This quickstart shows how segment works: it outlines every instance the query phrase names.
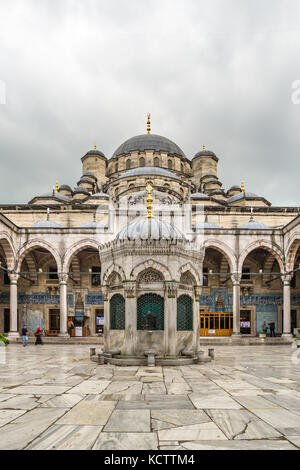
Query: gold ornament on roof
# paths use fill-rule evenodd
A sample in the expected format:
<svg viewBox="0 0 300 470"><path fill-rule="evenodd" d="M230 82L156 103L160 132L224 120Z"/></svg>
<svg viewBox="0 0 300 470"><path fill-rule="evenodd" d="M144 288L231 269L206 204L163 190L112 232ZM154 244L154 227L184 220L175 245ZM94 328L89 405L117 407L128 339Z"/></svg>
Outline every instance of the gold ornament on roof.
<svg viewBox="0 0 300 470"><path fill-rule="evenodd" d="M96 150L97 149L96 144L95 142L94 146L94 150Z"/></svg>
<svg viewBox="0 0 300 470"><path fill-rule="evenodd" d="M204 143L203 145L203 151L205 151L206 150L205 145Z"/></svg>
<svg viewBox="0 0 300 470"><path fill-rule="evenodd" d="M56 180L55 192L58 193L58 181Z"/></svg>
<svg viewBox="0 0 300 470"><path fill-rule="evenodd" d="M149 218L154 218L154 216L152 214L152 203L153 201L152 194L151 194L153 189L150 183L148 183L146 187L147 193L148 191L147 202L147 207L148 213L146 217Z"/></svg>
<svg viewBox="0 0 300 470"><path fill-rule="evenodd" d="M245 183L243 180L241 183L241 190L244 194L245 192Z"/></svg>
<svg viewBox="0 0 300 470"><path fill-rule="evenodd" d="M150 119L151 115L149 112L147 115L147 134L150 135L151 129L151 123Z"/></svg>

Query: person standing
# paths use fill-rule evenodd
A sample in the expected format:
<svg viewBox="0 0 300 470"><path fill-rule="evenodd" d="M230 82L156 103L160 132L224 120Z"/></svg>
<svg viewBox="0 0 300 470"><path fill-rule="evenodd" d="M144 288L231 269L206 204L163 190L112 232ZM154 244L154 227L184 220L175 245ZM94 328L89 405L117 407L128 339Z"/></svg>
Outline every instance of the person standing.
<svg viewBox="0 0 300 470"><path fill-rule="evenodd" d="M37 329L35 333L36 340L35 345L41 344L41 345L43 344L42 339L42 332L40 327L37 327Z"/></svg>
<svg viewBox="0 0 300 470"><path fill-rule="evenodd" d="M74 324L71 318L68 321L67 325L68 329L69 336L72 337L72 332L74 328Z"/></svg>
<svg viewBox="0 0 300 470"><path fill-rule="evenodd" d="M270 335L271 337L275 337L275 323L276 322L272 321L269 323L270 331Z"/></svg>
<svg viewBox="0 0 300 470"><path fill-rule="evenodd" d="M264 332L267 336L268 327L266 323L266 321L264 321L263 326L263 334Z"/></svg>
<svg viewBox="0 0 300 470"><path fill-rule="evenodd" d="M28 342L28 333L27 326L25 325L23 325L22 332L22 341L23 347L26 347Z"/></svg>

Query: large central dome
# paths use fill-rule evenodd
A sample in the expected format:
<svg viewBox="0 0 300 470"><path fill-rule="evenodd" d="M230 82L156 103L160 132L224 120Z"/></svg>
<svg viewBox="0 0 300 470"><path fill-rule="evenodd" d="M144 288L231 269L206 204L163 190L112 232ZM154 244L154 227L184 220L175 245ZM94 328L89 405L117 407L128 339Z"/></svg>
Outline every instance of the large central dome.
<svg viewBox="0 0 300 470"><path fill-rule="evenodd" d="M142 135L136 136L127 140L122 144L118 148L113 154L113 158L123 154L128 154L135 151L141 151L150 150L167 152L168 154L181 156L185 157L184 153L177 144L165 137L153 134L146 134Z"/></svg>

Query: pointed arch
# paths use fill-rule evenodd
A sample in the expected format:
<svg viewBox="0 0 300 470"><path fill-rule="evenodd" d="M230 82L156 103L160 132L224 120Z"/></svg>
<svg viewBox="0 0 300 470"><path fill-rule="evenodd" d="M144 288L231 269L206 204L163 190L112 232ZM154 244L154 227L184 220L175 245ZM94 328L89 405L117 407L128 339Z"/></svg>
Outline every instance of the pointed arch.
<svg viewBox="0 0 300 470"><path fill-rule="evenodd" d="M25 243L20 249L17 256L17 269L18 273L21 269L21 266L24 259L28 253L35 249L42 248L48 251L52 255L56 262L58 272L61 272L62 265L61 258L59 254L55 248L51 245L43 240L37 239L36 239Z"/></svg>
<svg viewBox="0 0 300 470"><path fill-rule="evenodd" d="M209 239L204 241L203 246L205 250L209 248L214 249L220 252L226 259L228 263L230 270L231 273L236 271L237 260L236 256L230 247L229 247L224 243L214 239Z"/></svg>
<svg viewBox="0 0 300 470"><path fill-rule="evenodd" d="M0 245L2 246L6 261L7 268L10 269L14 269L16 264L16 254L15 249L14 249L12 240L9 235L5 232L1 232L0 235Z"/></svg>
<svg viewBox="0 0 300 470"><path fill-rule="evenodd" d="M130 274L130 279L133 280L137 279L140 273L149 268L151 268L155 270L160 272L163 275L164 279L169 281L173 279L172 278L168 268L164 265L162 264L157 261L151 259L143 262L139 264L133 268Z"/></svg>
<svg viewBox="0 0 300 470"><path fill-rule="evenodd" d="M196 283L200 285L201 281L201 279L198 272L195 270L191 263L188 262L180 267L178 271L178 276L177 274L178 279L180 279L182 275L188 272L193 276L196 282Z"/></svg>
<svg viewBox="0 0 300 470"><path fill-rule="evenodd" d="M240 255L238 263L238 272L242 272L243 265L246 258L251 252L257 249L263 249L271 253L277 261L279 265L280 269L280 272L284 272L283 257L281 250L277 247L271 243L265 240L257 240L249 245L246 249L244 249Z"/></svg>
<svg viewBox="0 0 300 470"><path fill-rule="evenodd" d="M63 260L63 272L69 272L72 261L73 256L78 254L81 251L88 248L92 248L96 250L99 254L99 243L94 240L89 239L85 239L78 242L76 243L69 248L64 255ZM100 262L100 257L99 260Z"/></svg>
<svg viewBox="0 0 300 470"><path fill-rule="evenodd" d="M119 265L117 265L113 263L106 270L103 275L103 284L108 284L109 278L113 273L115 273L119 275L122 281L125 281L126 279L125 272L123 268Z"/></svg>

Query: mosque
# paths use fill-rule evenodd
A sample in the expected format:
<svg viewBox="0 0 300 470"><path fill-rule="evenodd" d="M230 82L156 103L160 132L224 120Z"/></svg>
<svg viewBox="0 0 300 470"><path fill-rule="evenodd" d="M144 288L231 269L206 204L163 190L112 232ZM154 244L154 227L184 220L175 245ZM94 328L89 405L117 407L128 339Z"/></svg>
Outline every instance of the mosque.
<svg viewBox="0 0 300 470"><path fill-rule="evenodd" d="M0 331L11 339L18 338L23 323L33 333L38 325L43 328L45 336L79 337L103 335L109 348L118 348L128 355L140 353L141 344L149 348L156 344L167 355L175 355L183 349L198 350L198 337L255 337L262 333L264 321L268 325L275 322L275 335L290 337L300 328L300 207L275 207L264 197L248 191L243 183L224 188L218 174L218 156L204 146L195 156L187 156L179 146L167 138L151 133L149 114L146 134L135 136L122 143L109 158L95 146L82 157L82 174L75 186L63 184L44 194L36 195L26 204L0 204ZM74 327L68 330L71 319Z"/></svg>

